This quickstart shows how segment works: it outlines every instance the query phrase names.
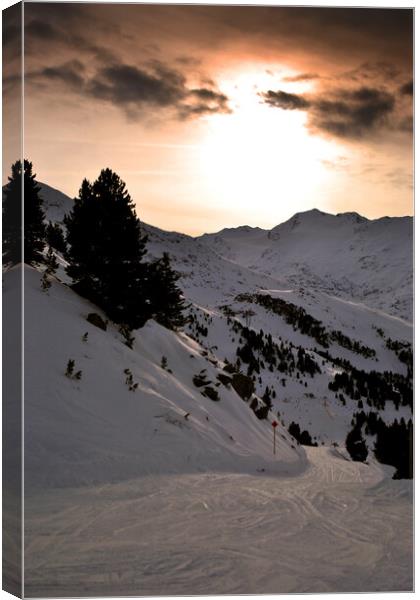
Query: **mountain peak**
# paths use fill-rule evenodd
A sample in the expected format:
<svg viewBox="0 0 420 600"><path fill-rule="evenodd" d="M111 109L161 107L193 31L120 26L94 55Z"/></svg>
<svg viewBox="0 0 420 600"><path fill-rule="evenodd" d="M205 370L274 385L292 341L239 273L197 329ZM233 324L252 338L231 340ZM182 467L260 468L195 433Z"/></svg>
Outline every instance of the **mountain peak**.
<svg viewBox="0 0 420 600"><path fill-rule="evenodd" d="M367 218L360 215L356 212L347 212L335 214L324 212L316 208L314 208L309 210L296 213L288 220L272 228L269 233L269 237L274 238L279 230L290 229L292 230L301 225L308 225L324 223L329 226L340 223L347 223L345 222L356 224L364 222L368 220Z"/></svg>
<svg viewBox="0 0 420 600"><path fill-rule="evenodd" d="M336 216L343 219L356 223L361 223L369 220L366 217L362 216L358 213L353 211L354 212L350 212L338 213Z"/></svg>
<svg viewBox="0 0 420 600"><path fill-rule="evenodd" d="M40 188L40 195L43 201L43 206L48 220L57 223L62 223L65 215L71 212L74 205L74 201L70 197L56 189L42 182L38 181L37 182Z"/></svg>

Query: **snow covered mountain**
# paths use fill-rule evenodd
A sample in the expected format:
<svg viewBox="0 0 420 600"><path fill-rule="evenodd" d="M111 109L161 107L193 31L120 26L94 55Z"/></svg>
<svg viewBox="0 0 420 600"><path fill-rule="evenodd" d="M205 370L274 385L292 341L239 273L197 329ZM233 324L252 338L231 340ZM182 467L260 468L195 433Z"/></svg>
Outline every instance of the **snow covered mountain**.
<svg viewBox="0 0 420 600"><path fill-rule="evenodd" d="M405 376L408 366L399 359L398 353L403 347L412 348L412 325L409 320L377 308L375 304L387 304L391 296L401 308L404 299L399 284L412 302L411 271L411 218L370 221L352 213L334 216L316 210L298 215L268 232L258 228L240 227L197 238L144 225L148 238L149 257L157 257L168 251L175 269L181 274L180 284L189 303L192 322L184 331L220 361L236 362L248 329L270 335L276 348L287 347L292 355L292 361L296 366L299 347L317 364L315 373L304 372L296 367L271 371L266 364L258 367L260 372L249 373L249 363L242 362L241 368L254 377L256 392L261 398L268 386L272 395L273 412L287 426L296 421L320 443L343 443L357 407L353 401L345 403L336 399L343 390L330 389L340 361L347 361L358 371L384 373L388 371ZM42 193L49 201L45 206L47 219L61 217L71 206L71 200L61 194L54 195L49 187L41 183ZM410 419L410 406L396 406L389 400L385 404L382 416L386 423L398 418ZM357 292L364 282L367 287L380 280L385 281L392 292L370 294L361 302ZM303 328L286 313L299 311L329 338L327 343L308 328ZM355 258L368 251L372 259L361 261ZM294 265L296 273L305 272L307 277L292 275ZM369 405L362 399L360 408L369 410ZM61 269L61 278L66 281L65 272ZM341 273L341 288L337 287ZM274 301L276 307L267 306Z"/></svg>
<svg viewBox="0 0 420 600"><path fill-rule="evenodd" d="M72 210L73 200L63 193L55 189L44 183L38 182L41 189L40 194L43 200L43 206L47 219L48 220L54 223L63 223L64 216Z"/></svg>
<svg viewBox="0 0 420 600"><path fill-rule="evenodd" d="M197 238L145 225L149 259L168 251L186 300L189 323L179 332L169 331L151 320L134 334L132 348L116 325L108 322L100 310L70 289L65 256L58 255L60 265L47 290L41 289L42 268L25 267L25 487L27 595L73 596L77 586L88 595L118 594L259 593L411 589L411 482L391 480L396 468L377 461L374 451L377 422L383 427L412 418L412 324L401 307L411 304L410 268L409 219L369 221L356 215L325 215L312 210L268 231L243 227ZM46 219L61 224L73 200L41 183ZM370 451L365 461L353 462L344 441L357 421ZM11 269L4 274L5 301L13 302L19 270ZM382 301L372 282L390 286ZM271 422L277 420L275 455ZM373 291L361 298L363 284ZM372 260L359 261L364 252Z"/></svg>
<svg viewBox="0 0 420 600"><path fill-rule="evenodd" d="M370 221L354 212L332 215L315 209L298 215L268 231L257 228L240 227L235 229L225 229L218 233L202 235L201 240L224 257L258 272L281 278L292 288L311 288L318 291L324 291L348 300L359 301L372 308L376 308L408 320L412 320L413 300L412 294L413 278L413 221L411 217L393 218L386 217Z"/></svg>
<svg viewBox="0 0 420 600"><path fill-rule="evenodd" d="M270 230L245 226L223 230L214 234L205 234L197 238L173 232L166 232L145 224L150 240L150 254L160 254L167 247L184 276L185 284L192 292L197 274L201 273L199 288L193 292L199 294L203 283L211 287L214 295L218 290L223 294L237 292L244 277L248 286L272 289L310 289L316 292L322 292L350 301L362 303L368 307L411 321L413 316L413 217L385 217L371 221L355 213L329 214L314 209L295 216ZM73 201L67 196L41 182L41 190L48 220L61 223L65 214L70 211Z"/></svg>

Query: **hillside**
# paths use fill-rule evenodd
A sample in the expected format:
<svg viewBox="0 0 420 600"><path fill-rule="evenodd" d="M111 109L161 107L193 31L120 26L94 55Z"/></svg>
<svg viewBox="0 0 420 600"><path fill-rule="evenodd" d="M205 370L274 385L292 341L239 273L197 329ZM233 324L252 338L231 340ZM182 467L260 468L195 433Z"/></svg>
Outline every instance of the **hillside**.
<svg viewBox="0 0 420 600"><path fill-rule="evenodd" d="M286 270L257 268L268 233L245 227L222 234L225 240L198 239L146 225L148 260L169 253L186 300L188 321L181 331L173 332L151 320L134 332L131 348L117 326L110 322L102 329L103 312L70 289L66 257L58 254L59 267L47 291L41 288L43 265L25 268L25 548L26 595L33 597L88 595L155 595L386 591L412 590L412 483L407 472L407 432L401 447L392 440L393 456L379 463L375 448L380 435L412 419L412 322L345 293L331 293L326 284L293 283ZM46 219L61 224L73 201L42 184ZM366 457L355 462L346 446L346 436L358 426L366 444ZM14 267L4 273L5 302L13 302L20 271ZM352 215L344 219L343 231L366 224ZM277 420L275 455L271 421ZM312 240L319 256L324 244Z"/></svg>
<svg viewBox="0 0 420 600"><path fill-rule="evenodd" d="M262 398L268 386L273 412L286 428L295 421L320 444L343 444L356 412L378 410L383 422L411 418L411 409L404 401L396 403L385 396L380 408L364 398L352 399L342 389L332 390L336 375L343 370L341 361L346 361L359 372L377 372L382 380L389 371L404 379L407 372L407 365L399 359L395 344L410 348L412 343L412 324L405 319L358 301L357 297L347 298L347 293L329 294L322 285L294 284L274 258L278 255L264 250L268 242L283 249L283 261L304 249L306 259L328 255L327 265L345 263L347 253L340 246L351 242L355 254L360 255L360 235L367 241L369 232L377 232L370 241L370 252L381 261L380 239L385 244L387 227L400 233L387 241L392 255L389 272L394 274L394 266L405 260L410 265L409 235L403 244L397 244L407 231L409 219L385 219L370 221L352 213L334 216L315 210L299 215L268 232L257 228L241 227L198 238L143 225L148 237L148 256L157 257L168 251L175 269L181 274L180 285L190 306L188 313L193 320L184 332L222 364L227 360L255 379L256 393ZM260 358L257 366L250 367L249 357L238 360L238 353L244 348L246 331L263 332L263 336L271 336L274 351L288 354L288 363L276 360L273 366ZM42 183L42 190L47 190L49 201L46 211L47 220L66 211L73 201L60 194L55 196ZM369 266L364 270L355 268L355 276L371 281L380 276L392 280L383 266L382 270ZM277 276L269 275L255 266L258 260L267 262L267 256L275 263ZM290 311L294 312L303 311L304 319L314 323L312 330L290 319ZM279 315L261 300L262 293L267 296L269 303L282 301L287 312ZM298 352L304 352L304 359L315 362L314 373L298 367ZM316 332L320 329L329 340L325 344ZM63 261L58 275L66 281ZM296 269L305 268L296 260ZM393 297L398 297L398 290L392 290Z"/></svg>
<svg viewBox="0 0 420 600"><path fill-rule="evenodd" d="M253 472L263 469L269 473L294 473L305 467L305 453L281 427L278 436L277 454L273 458L271 426L269 422L257 419L248 405L231 387L222 385L217 377L223 370L223 364L203 354L203 348L184 334L171 332L151 321L137 333L133 349L128 348L117 328L111 325L104 331L86 321L87 315L98 310L58 281L54 281L48 293L41 290L39 272L28 267L25 271L25 305L26 309L25 350L25 419L26 479L28 487L57 487L87 485L126 480L149 474L192 473L212 471ZM193 385L193 377L203 371L212 388L218 392L219 400L215 401L200 394L204 390ZM69 358L75 361L75 369L82 372L81 381L64 376ZM126 382L125 369L129 369L138 388L131 392ZM13 278L20 274L13 270L6 274L6 293L13 288ZM167 368L161 366L163 355L167 360Z"/></svg>
<svg viewBox="0 0 420 600"><path fill-rule="evenodd" d="M200 292L203 283L212 289L212 294L220 300L222 295L237 294L245 288L312 290L345 300L364 304L368 308L375 309L411 322L413 317L413 219L409 217L386 217L370 220L355 213L328 214L315 209L295 216L270 230L245 226L223 230L215 234L205 234L197 238L173 232L166 232L150 225L144 225L150 239L149 250L152 255L161 253L163 248L167 248L177 262L177 267L184 277L184 287L199 301L204 297ZM40 183L48 220L61 223L65 214L70 211L73 201L67 196L45 184ZM200 279L198 285L194 274Z"/></svg>
<svg viewBox="0 0 420 600"><path fill-rule="evenodd" d="M73 204L73 200L66 195L44 183L38 182L40 188L40 196L42 197L44 210L46 214L47 220L51 221L54 223L62 223L65 215L71 211Z"/></svg>
<svg viewBox="0 0 420 600"><path fill-rule="evenodd" d="M395 218L386 217L374 220L369 220L355 213L344 213L333 216L316 210L297 214L289 220L268 231L248 228L226 229L216 234L205 234L200 240L224 257L260 273L265 273L273 277L280 277L292 288L310 288L349 300L362 302L368 306L412 321L413 251L413 222L411 217Z"/></svg>

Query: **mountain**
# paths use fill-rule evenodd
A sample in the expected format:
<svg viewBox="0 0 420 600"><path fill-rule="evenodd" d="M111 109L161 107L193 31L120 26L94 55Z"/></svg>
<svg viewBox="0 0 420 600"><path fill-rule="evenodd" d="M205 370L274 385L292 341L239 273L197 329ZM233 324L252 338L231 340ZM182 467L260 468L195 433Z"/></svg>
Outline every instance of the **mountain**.
<svg viewBox="0 0 420 600"><path fill-rule="evenodd" d="M40 189L40 195L43 200L43 207L46 214L47 220L51 221L54 223L62 223L65 215L71 211L74 201L66 195L58 190L57 190L42 182L38 182Z"/></svg>
<svg viewBox="0 0 420 600"><path fill-rule="evenodd" d="M332 215L315 210L297 214L287 221L269 230L245 228L225 229L218 233L203 235L200 240L224 257L257 272L283 278L291 288L310 288L321 291L349 300L362 302L368 306L411 321L413 308L413 221L411 217L398 217L369 220L355 213Z"/></svg>
<svg viewBox="0 0 420 600"><path fill-rule="evenodd" d="M391 280L397 264L409 264L411 248L402 239L408 220L369 221L355 214L333 216L313 211L299 215L269 232L246 226L196 238L146 225L148 259L169 253L185 297L189 321L180 332L169 331L152 320L132 334L134 341L131 348L116 325L108 321L100 309L75 293L65 272L66 258L58 254L59 267L48 289L41 289L43 266L25 268L25 592L31 597L90 595L154 595L405 590L411 589L412 481L392 479L409 462L408 429L402 442L390 437L387 459L379 462L375 448L382 436L408 424L412 418L412 322L375 305L380 299L374 293L360 301L355 283L381 277L398 297L398 282ZM46 219L61 223L73 200L42 183ZM20 271L14 267L4 272L4 306L15 305ZM372 261L359 268L339 249L341 242L354 245L356 255L369 250ZM359 462L346 440L350 431L360 431L367 455ZM327 256L335 277L328 278L313 256L326 257L328 248L340 256ZM306 261L306 270L293 275L293 254ZM388 253L391 276L387 271L381 252ZM13 390L5 389L5 402L13 402ZM19 420L8 425L10 439Z"/></svg>
<svg viewBox="0 0 420 600"><path fill-rule="evenodd" d="M271 335L276 348L287 347L291 357L291 368L272 372L266 364L253 373L248 362L240 367L255 378L256 394L261 398L267 388L282 400L272 399L273 411L287 426L296 421L319 442L342 444L350 428L355 410L354 404L337 402L338 392L329 388L337 367L333 360L346 361L361 372L393 372L404 376L408 366L398 358L402 348L411 348L412 326L409 320L383 310L386 298L394 298L394 306L402 307L404 295L398 287L399 282L411 300L412 290L409 281L411 218L370 220L353 213L330 215L314 210L299 214L268 232L259 228L239 227L195 238L184 234L164 231L149 225L142 225L148 236L148 257L153 258L168 252L174 267L181 275L180 281L193 321L185 329L185 333L221 361L237 362L247 329ZM41 183L46 218L60 221L71 206L71 199ZM393 402L387 402L382 417L387 422L403 417L409 420L411 413L408 406L394 407ZM318 365L319 372L309 373L297 368L299 347ZM387 294L367 293L362 303L358 295L363 280L367 290L380 280L386 282ZM64 270L66 262L59 256L59 276L64 283L69 282ZM357 257L369 251L369 260L360 261ZM302 328L302 320L314 325ZM363 408L369 411L369 405L362 401Z"/></svg>
<svg viewBox="0 0 420 600"><path fill-rule="evenodd" d="M378 372L381 379L387 371L404 378L408 366L399 356L402 350L412 348L412 325L409 320L378 308L380 294L369 293L362 303L358 297L362 280L370 290L374 282L385 281L395 306L403 306L403 297L398 282L411 297L412 291L409 281L411 218L370 220L353 213L330 215L314 210L299 214L268 232L259 228L241 227L195 238L184 234L164 231L149 225L142 225L148 236L148 258L158 257L168 251L174 267L181 275L180 284L188 304L191 321L185 328L185 334L220 363L237 364L239 351L243 354L240 368L255 379L255 392L260 399L269 388L273 415L282 420L286 428L294 421L308 431L318 443L344 443L358 404L367 412L373 404L364 400L343 403L338 397L344 389L333 389L337 368L346 360L357 373ZM287 354L289 363L279 371L260 359L251 369L249 355L261 354L250 346L249 331L261 332L272 340L271 352ZM71 199L41 183L45 202L46 218L61 220L71 207ZM410 406L388 400L380 412L384 421L390 423L396 418L410 419ZM58 274L62 281L68 284L63 257L59 257L60 267ZM357 257L369 251L369 260L360 261ZM314 368L304 366L305 361ZM297 356L304 351L303 359Z"/></svg>
<svg viewBox="0 0 420 600"><path fill-rule="evenodd" d="M371 220L351 212L333 215L314 209L297 215L270 230L246 226L224 229L216 234L205 234L197 238L174 232L166 232L150 225L143 225L150 239L149 250L151 255L162 254L166 247L173 256L179 270L184 276L184 284L198 301L209 295L202 288L210 286L214 297L221 299L230 291L232 296L244 289L241 281L246 280L246 287L269 289L308 289L365 305L411 322L413 317L413 217L387 217ZM73 199L41 182L41 191L48 220L61 223L65 214L71 210ZM192 271L197 277L191 278Z"/></svg>

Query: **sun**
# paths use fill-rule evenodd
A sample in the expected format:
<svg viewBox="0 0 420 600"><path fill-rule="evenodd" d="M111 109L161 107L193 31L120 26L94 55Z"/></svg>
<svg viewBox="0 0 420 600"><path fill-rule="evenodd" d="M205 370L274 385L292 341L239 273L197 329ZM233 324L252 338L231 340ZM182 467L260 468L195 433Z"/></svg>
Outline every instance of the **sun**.
<svg viewBox="0 0 420 600"><path fill-rule="evenodd" d="M230 87L229 93L233 100L233 112L228 115L214 115L208 118L207 133L200 149L200 169L218 205L239 209L245 214L253 214L257 209L260 222L272 223L287 218L292 213L313 208L315 196L319 200L322 187L329 184L334 176L325 166L325 161L332 162L342 151L335 143L310 134L306 126L306 114L301 111L286 111L267 106L258 94L257 78L254 72L229 81Z"/></svg>

